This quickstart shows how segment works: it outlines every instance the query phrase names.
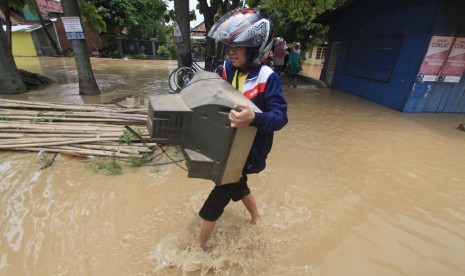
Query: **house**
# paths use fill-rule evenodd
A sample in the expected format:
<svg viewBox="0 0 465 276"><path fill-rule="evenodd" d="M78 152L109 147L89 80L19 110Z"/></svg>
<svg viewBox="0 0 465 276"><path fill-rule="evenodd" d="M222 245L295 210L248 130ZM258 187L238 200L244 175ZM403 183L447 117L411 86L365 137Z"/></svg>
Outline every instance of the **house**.
<svg viewBox="0 0 465 276"><path fill-rule="evenodd" d="M38 47L36 50L35 44L39 42L39 37L41 36L40 31L42 27L41 25L17 25L12 27L12 44L16 47L13 47L13 55L16 56L27 56L25 57L37 56L39 50L39 53L42 53L42 47ZM3 26L3 29L6 30L6 26Z"/></svg>
<svg viewBox="0 0 465 276"><path fill-rule="evenodd" d="M305 51L305 62L310 63L308 64L320 65L324 63L324 59L326 55L327 44L323 44L323 45L316 46L311 48L307 51Z"/></svg>
<svg viewBox="0 0 465 276"><path fill-rule="evenodd" d="M206 35L207 35L205 23L203 22L191 28L190 35L191 35L191 39L193 39L198 42L205 42L206 40Z"/></svg>
<svg viewBox="0 0 465 276"><path fill-rule="evenodd" d="M40 23L39 17L35 11L26 7L22 9L10 10L10 16L12 23L12 47L14 56L51 56L56 55L56 51L52 48L51 43ZM64 51L71 48L71 40L67 40L63 24L60 19L63 13L60 1L52 0L36 0L45 23L45 27L50 35L56 43L59 50ZM103 42L97 32L89 32L84 25L86 41L89 52L103 48ZM0 10L0 21L3 25L5 21L5 17Z"/></svg>
<svg viewBox="0 0 465 276"><path fill-rule="evenodd" d="M312 22L329 24L328 47L321 78L328 85L365 98L403 112L465 112L465 18L462 13L465 9L465 0L347 0L345 4L334 10L321 15Z"/></svg>

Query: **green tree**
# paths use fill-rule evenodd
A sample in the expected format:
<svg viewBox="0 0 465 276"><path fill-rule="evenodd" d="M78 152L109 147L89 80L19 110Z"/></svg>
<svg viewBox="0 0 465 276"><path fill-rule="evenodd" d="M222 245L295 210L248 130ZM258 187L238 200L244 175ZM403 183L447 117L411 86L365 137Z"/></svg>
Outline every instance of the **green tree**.
<svg viewBox="0 0 465 276"><path fill-rule="evenodd" d="M162 41L166 41L165 26L165 22L168 22L170 18L168 14L167 5L164 0L132 0L132 4L136 10L135 19L128 27L128 36L144 40L149 40L153 38Z"/></svg>
<svg viewBox="0 0 465 276"><path fill-rule="evenodd" d="M128 30L128 27L134 24L140 24L136 15L137 11L133 5L131 0L90 0L89 2L95 5L97 13L101 16L106 25L106 32L101 34L105 44L105 48L104 55L113 56L117 53L117 45L116 41L117 37L122 36L124 31Z"/></svg>
<svg viewBox="0 0 465 276"><path fill-rule="evenodd" d="M78 70L79 88L79 94L84 95L99 95L100 91L95 79L91 65L86 43L85 39L72 39L72 46L75 57L77 70ZM64 13L65 16L80 17L80 12L77 0L62 0L61 2Z"/></svg>
<svg viewBox="0 0 465 276"><path fill-rule="evenodd" d="M267 9L273 21L275 36L280 36L284 37L289 41L299 41L304 45L309 47L319 45L325 42L328 30L327 27L311 22L314 18L329 9L333 9L347 0L303 0L299 1L293 0L250 0L246 2L247 7L255 7L259 5ZM205 26L208 33L217 18L230 10L241 7L243 2L239 0L209 0L198 0L197 8L204 17ZM212 56L215 52L214 47L214 42L209 39L207 41L207 54Z"/></svg>
<svg viewBox="0 0 465 276"><path fill-rule="evenodd" d="M170 18L167 9L167 3L163 0L89 0L96 8L97 13L102 17L106 24L107 30L102 36L105 42L106 54L112 56L117 52L117 45L116 41L117 37L125 36L127 35L136 38L147 40L147 39L156 38L163 41L165 37L164 22L168 22Z"/></svg>
<svg viewBox="0 0 465 276"><path fill-rule="evenodd" d="M90 3L94 4L97 9L97 13L101 16L106 23L108 30L117 32L121 34L121 33L125 27L129 26L136 21L136 13L137 11L133 5L133 1L129 0L90 0Z"/></svg>
<svg viewBox="0 0 465 276"><path fill-rule="evenodd" d="M296 41L300 41L303 46L311 47L320 45L326 41L328 29L327 27L316 23L312 23L312 20L327 10L333 9L344 2L344 0L304 0L300 1L288 0L262 0L261 5L268 10L273 20L275 31L275 36L280 36L291 42Z"/></svg>
<svg viewBox="0 0 465 276"><path fill-rule="evenodd" d="M95 5L89 2L85 2L85 0L80 0L79 3L81 18L85 23L87 28L92 31L96 31L100 33L105 32L106 32L107 28L106 23L103 19L101 15L98 14L97 9Z"/></svg>

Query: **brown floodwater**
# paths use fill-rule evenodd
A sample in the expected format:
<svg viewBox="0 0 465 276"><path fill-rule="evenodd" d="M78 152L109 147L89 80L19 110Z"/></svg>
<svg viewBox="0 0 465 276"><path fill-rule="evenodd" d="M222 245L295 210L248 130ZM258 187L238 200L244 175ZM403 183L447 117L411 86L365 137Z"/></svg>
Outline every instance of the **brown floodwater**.
<svg viewBox="0 0 465 276"><path fill-rule="evenodd" d="M275 135L274 145L265 172L250 177L250 184L263 219L257 226L250 225L248 212L241 203L231 203L219 220L213 235L208 244L208 253L198 251L195 245L201 223L197 213L214 183L208 180L186 178L188 173L173 164L161 165L169 160L163 156L156 165L137 168L123 166L123 175L112 176L90 170L87 159L59 155L51 167L39 171L38 153L0 151L0 275L332 275L465 275L465 133L456 127L465 121L465 114L404 114L337 90L303 83L296 88L283 88L289 104L289 124ZM44 74L57 80L56 84L44 90L1 98L86 103L103 102L126 95L144 93L147 99L151 94L168 92L167 76L177 63L170 61L155 61L92 59L95 74L102 91L102 96L84 97L78 95L74 60L65 58L17 58L19 68ZM182 158L173 148L170 152L173 158Z"/></svg>
<svg viewBox="0 0 465 276"><path fill-rule="evenodd" d="M311 64L307 61L303 61L302 64L302 69L301 74L308 77L318 80L319 80L323 66L324 65L319 65Z"/></svg>

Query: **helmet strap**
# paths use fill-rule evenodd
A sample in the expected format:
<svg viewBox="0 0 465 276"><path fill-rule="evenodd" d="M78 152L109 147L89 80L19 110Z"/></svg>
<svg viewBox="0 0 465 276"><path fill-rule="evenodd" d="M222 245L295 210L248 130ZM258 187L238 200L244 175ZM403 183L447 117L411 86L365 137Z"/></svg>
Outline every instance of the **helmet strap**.
<svg viewBox="0 0 465 276"><path fill-rule="evenodd" d="M256 60L259 59L259 48L257 47L247 47L246 52L246 67L248 68L252 67L256 67L260 65L260 64L255 63Z"/></svg>

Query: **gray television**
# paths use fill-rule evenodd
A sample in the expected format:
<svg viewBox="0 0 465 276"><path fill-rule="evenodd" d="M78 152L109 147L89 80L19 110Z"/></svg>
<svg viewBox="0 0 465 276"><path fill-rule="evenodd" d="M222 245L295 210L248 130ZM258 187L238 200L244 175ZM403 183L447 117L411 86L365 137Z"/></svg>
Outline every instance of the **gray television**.
<svg viewBox="0 0 465 276"><path fill-rule="evenodd" d="M252 102L215 73L201 71L196 73L190 83L179 93L154 96L149 99L148 122L148 128L151 140L157 143L167 145L180 145L188 167L188 177L210 179L217 185L238 182L257 131L256 127L251 126L239 128L232 128L228 116L230 111L237 103L246 104L256 112L262 112Z"/></svg>

